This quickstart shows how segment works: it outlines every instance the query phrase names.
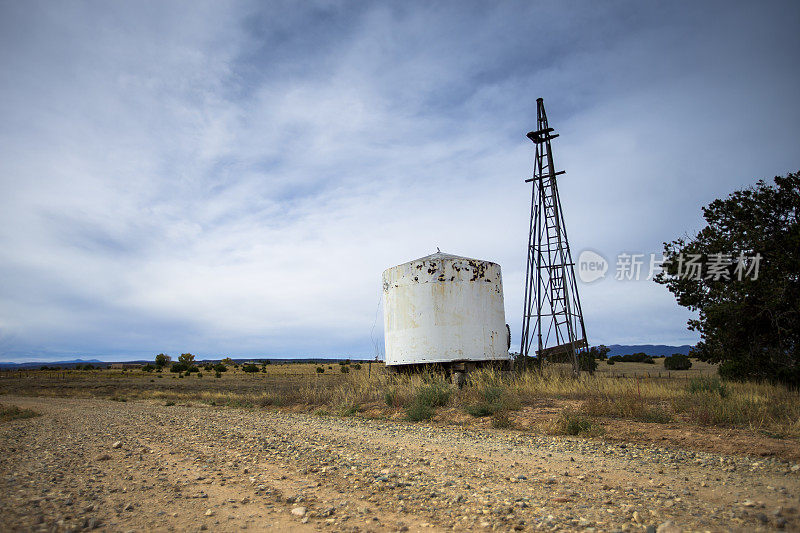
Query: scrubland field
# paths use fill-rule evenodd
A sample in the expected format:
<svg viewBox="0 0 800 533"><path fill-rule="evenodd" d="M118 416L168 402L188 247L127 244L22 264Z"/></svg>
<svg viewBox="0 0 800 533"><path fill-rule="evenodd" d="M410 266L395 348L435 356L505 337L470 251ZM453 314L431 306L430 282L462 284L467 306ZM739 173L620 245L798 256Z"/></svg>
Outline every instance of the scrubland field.
<svg viewBox="0 0 800 533"><path fill-rule="evenodd" d="M186 375L138 370L33 370L0 373L0 441L6 452L0 461L0 506L8 529L50 531L101 527L109 530L154 529L321 529L363 531L447 529L645 531L798 529L800 482L800 394L772 384L720 382L713 366L695 361L691 370L667 372L658 358L655 363L600 363L597 373L575 380L556 364L540 372L474 371L460 390L436 375L390 376L381 365L297 364L267 365L250 374L233 367L218 375L204 370Z"/></svg>

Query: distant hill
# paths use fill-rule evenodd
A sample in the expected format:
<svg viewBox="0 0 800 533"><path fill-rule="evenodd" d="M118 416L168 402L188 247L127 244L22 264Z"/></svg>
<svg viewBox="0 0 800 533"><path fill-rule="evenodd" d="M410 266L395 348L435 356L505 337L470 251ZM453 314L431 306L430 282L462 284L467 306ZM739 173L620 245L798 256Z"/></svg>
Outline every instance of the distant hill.
<svg viewBox="0 0 800 533"><path fill-rule="evenodd" d="M688 355L693 345L672 346L668 345L606 345L610 349L608 356L633 354L641 352L651 356L668 356L677 353Z"/></svg>
<svg viewBox="0 0 800 533"><path fill-rule="evenodd" d="M55 361L23 362L22 363L0 362L0 370L37 369L43 366L54 367L70 368L80 364L106 365L123 362L126 363L145 364L154 362L151 360L103 361L96 359L82 360L84 359L73 359L75 360ZM240 364L248 362L254 362L267 361L271 364L299 363L330 364L345 360L345 358L255 358L233 358L234 362ZM219 362L221 359L197 359L196 363L201 364L208 362ZM369 363L368 359L360 359L352 358L351 361L355 363Z"/></svg>
<svg viewBox="0 0 800 533"><path fill-rule="evenodd" d="M73 366L79 364L94 364L103 363L102 361L95 359L86 360L78 359L73 360L59 361L49 362L51 361L39 362L26 362L22 363L0 362L0 368L5 369L13 369L28 368L44 366Z"/></svg>

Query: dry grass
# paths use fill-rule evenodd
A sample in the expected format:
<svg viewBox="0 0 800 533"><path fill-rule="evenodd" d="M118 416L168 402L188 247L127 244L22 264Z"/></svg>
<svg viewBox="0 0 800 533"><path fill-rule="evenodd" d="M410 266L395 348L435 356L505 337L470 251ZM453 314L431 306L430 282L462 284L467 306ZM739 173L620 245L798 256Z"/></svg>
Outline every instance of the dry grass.
<svg viewBox="0 0 800 533"><path fill-rule="evenodd" d="M14 405L4 405L0 404L0 423L4 423L12 420L32 418L40 415L33 410L20 408Z"/></svg>
<svg viewBox="0 0 800 533"><path fill-rule="evenodd" d="M446 405L478 418L489 417L496 428L513 426L513 412L523 407L540 405L544 402L568 404L574 406L551 426L552 431L569 433L583 424L573 421L578 417L589 421L594 429L606 418L656 423L675 423L747 428L780 437L800 437L800 392L767 383L721 383L702 368L692 379L672 379L641 376L641 372L632 372L634 377L610 377L606 371L573 379L566 368L550 367L540 372L506 373L484 370L471 373L465 388L458 389L443 382L440 376L429 374L409 376L388 374L382 365L373 364L370 372L366 365L346 373L327 371L320 375L313 364L267 365L265 373L248 374L231 368L218 379L199 379L193 375L179 380L171 373L152 374L139 371L37 371L18 374L7 372L0 376L0 393L138 399L154 399L165 402L200 402L212 405L243 407L283 407L346 416L368 410L374 416L404 416L413 420L428 420L437 413L437 408ZM592 434L592 430L579 430L580 434Z"/></svg>
<svg viewBox="0 0 800 533"><path fill-rule="evenodd" d="M547 432L551 434L576 436L580 435L585 436L597 436L603 434L603 429L596 421L573 410L568 408L561 411L560 415L552 420L546 427Z"/></svg>

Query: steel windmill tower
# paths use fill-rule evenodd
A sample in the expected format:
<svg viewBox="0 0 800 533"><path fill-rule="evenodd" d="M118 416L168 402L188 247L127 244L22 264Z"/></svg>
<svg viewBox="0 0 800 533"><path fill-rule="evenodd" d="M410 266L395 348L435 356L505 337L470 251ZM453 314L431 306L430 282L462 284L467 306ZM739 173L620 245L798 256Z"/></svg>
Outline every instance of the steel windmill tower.
<svg viewBox="0 0 800 533"><path fill-rule="evenodd" d="M579 373L579 356L588 346L574 269L565 226L556 177L566 172L555 170L551 145L551 140L559 136L549 127L542 98L537 98L537 129L526 135L535 145L535 159L533 177L524 181L532 183L532 196L525 292L525 303L522 326L521 356L533 356L532 350L544 361L570 361L575 375Z"/></svg>

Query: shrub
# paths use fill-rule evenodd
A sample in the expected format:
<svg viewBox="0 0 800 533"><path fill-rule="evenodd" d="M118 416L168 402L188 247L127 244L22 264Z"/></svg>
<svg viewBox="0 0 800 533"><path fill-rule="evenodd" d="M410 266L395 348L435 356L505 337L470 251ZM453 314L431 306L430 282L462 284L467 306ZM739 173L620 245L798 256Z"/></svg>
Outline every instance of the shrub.
<svg viewBox="0 0 800 533"><path fill-rule="evenodd" d="M503 429L512 428L514 425L506 412L498 412L492 416L491 421L491 427L498 429Z"/></svg>
<svg viewBox="0 0 800 533"><path fill-rule="evenodd" d="M177 362L172 364L170 367L170 372L177 373L181 373L187 370L188 366L184 363L181 363Z"/></svg>
<svg viewBox="0 0 800 533"><path fill-rule="evenodd" d="M341 366L340 367L340 372L344 374L351 372L349 366L343 365Z"/></svg>
<svg viewBox="0 0 800 533"><path fill-rule="evenodd" d="M670 356L666 357L664 361L664 365L665 369L670 370L687 370L692 367L692 363L688 356L681 354L677 353Z"/></svg>
<svg viewBox="0 0 800 533"><path fill-rule="evenodd" d="M579 367L581 371L585 371L593 374L597 367L597 361L595 356L591 353L587 352L579 353L578 359Z"/></svg>
<svg viewBox="0 0 800 533"><path fill-rule="evenodd" d="M360 406L357 404L344 404L339 407L338 412L339 416L347 417L355 415L360 410Z"/></svg>
<svg viewBox="0 0 800 533"><path fill-rule="evenodd" d="M222 376L222 374L218 371L216 372L215 373L215 378L221 378Z"/></svg>
<svg viewBox="0 0 800 533"><path fill-rule="evenodd" d="M595 359L605 360L610 349L604 345L597 346L593 346L588 350L588 354Z"/></svg>
<svg viewBox="0 0 800 533"><path fill-rule="evenodd" d="M259 371L259 369L257 365L253 364L244 364L242 368L243 371L249 373L255 373Z"/></svg>
<svg viewBox="0 0 800 533"><path fill-rule="evenodd" d="M355 363L351 365L353 369L357 370L361 369L361 366L363 366L359 363Z"/></svg>
<svg viewBox="0 0 800 533"><path fill-rule="evenodd" d="M437 407L446 405L449 400L451 394L451 390L448 384L443 381L435 381L419 387L415 392L414 399L416 401L420 401L432 407Z"/></svg>
<svg viewBox="0 0 800 533"><path fill-rule="evenodd" d="M451 390L449 386L441 379L436 379L417 388L410 404L407 409L407 416L408 420L413 421L429 420L433 415L436 407L442 406L446 405L450 398Z"/></svg>
<svg viewBox="0 0 800 533"><path fill-rule="evenodd" d="M762 378L773 383L781 383L795 389L800 387L800 367L792 367L780 366L767 361L762 361L756 362L751 359L733 359L722 362L718 368L718 374L723 380L742 382L756 380Z"/></svg>
<svg viewBox="0 0 800 533"><path fill-rule="evenodd" d="M325 368L320 366L316 368L316 373L321 374L325 372Z"/></svg>
<svg viewBox="0 0 800 533"><path fill-rule="evenodd" d="M192 365L189 365L186 369L185 371L187 375L191 373L199 372L199 370L196 366Z"/></svg>
<svg viewBox="0 0 800 533"><path fill-rule="evenodd" d="M620 362L634 362L650 364L654 364L653 358L642 352L637 353L624 355L617 355L613 356L608 359L610 365L611 361Z"/></svg>
<svg viewBox="0 0 800 533"><path fill-rule="evenodd" d="M213 370L217 373L226 372L228 367L224 364L220 362L221 363L218 363L213 366Z"/></svg>
<svg viewBox="0 0 800 533"><path fill-rule="evenodd" d="M718 368L718 374L723 379L733 381L745 381L758 374L749 360L729 360L721 363Z"/></svg>
<svg viewBox="0 0 800 533"><path fill-rule="evenodd" d="M30 409L21 408L15 405L0 405L0 422L6 422L11 420L32 418L40 414Z"/></svg>
<svg viewBox="0 0 800 533"><path fill-rule="evenodd" d="M279 392L274 393L267 393L262 396L259 400L259 405L263 407L272 406L283 406L288 404L289 398Z"/></svg>
<svg viewBox="0 0 800 533"><path fill-rule="evenodd" d="M607 364L609 365L613 365L615 364L615 360L612 358L611 358L607 360Z"/></svg>
<svg viewBox="0 0 800 533"><path fill-rule="evenodd" d="M551 425L550 430L552 433L576 436L579 435L595 435L601 433L601 428L595 424L592 420L570 409L564 409L556 420Z"/></svg>
<svg viewBox="0 0 800 533"><path fill-rule="evenodd" d="M483 417L492 415L504 409L503 402L502 403L503 388L496 385L485 385L480 388L478 401L467 405L465 409L470 416L479 417Z"/></svg>
<svg viewBox="0 0 800 533"><path fill-rule="evenodd" d="M147 372L151 372L156 369L156 366L152 364L149 363L142 367L142 371ZM86 365L89 366L91 365Z"/></svg>
<svg viewBox="0 0 800 533"><path fill-rule="evenodd" d="M471 404L466 406L465 409L467 413L474 417L484 417L489 416L495 413L496 409L492 405L487 403L481 402L482 403Z"/></svg>
<svg viewBox="0 0 800 533"><path fill-rule="evenodd" d="M423 421L430 420L434 413L434 407L415 401L407 408L407 419L410 421Z"/></svg>
<svg viewBox="0 0 800 533"><path fill-rule="evenodd" d="M541 371L541 359L534 357L524 355L520 354L512 354L514 362L514 366L515 370L520 371Z"/></svg>

